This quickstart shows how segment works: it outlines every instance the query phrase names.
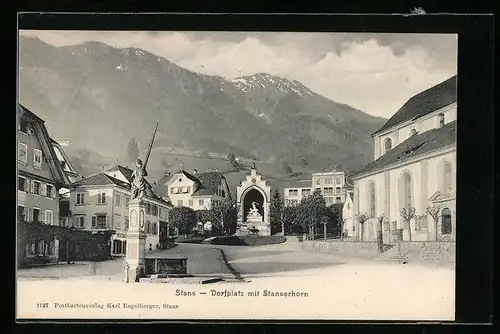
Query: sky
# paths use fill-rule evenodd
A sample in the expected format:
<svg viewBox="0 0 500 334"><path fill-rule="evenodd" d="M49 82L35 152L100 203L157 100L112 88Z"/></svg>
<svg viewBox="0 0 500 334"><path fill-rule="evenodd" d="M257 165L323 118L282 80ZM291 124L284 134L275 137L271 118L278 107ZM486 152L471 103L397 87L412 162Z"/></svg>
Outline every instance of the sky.
<svg viewBox="0 0 500 334"><path fill-rule="evenodd" d="M457 34L405 34L345 33L247 32L157 32L135 31L25 31L19 33L26 36L35 36L48 43L57 46L77 44L89 41L98 41L117 47L136 47L160 56L187 69L200 73L230 78L262 72L300 81L312 90L334 101L347 104L374 116L389 118L412 96L445 80L457 73Z"/></svg>

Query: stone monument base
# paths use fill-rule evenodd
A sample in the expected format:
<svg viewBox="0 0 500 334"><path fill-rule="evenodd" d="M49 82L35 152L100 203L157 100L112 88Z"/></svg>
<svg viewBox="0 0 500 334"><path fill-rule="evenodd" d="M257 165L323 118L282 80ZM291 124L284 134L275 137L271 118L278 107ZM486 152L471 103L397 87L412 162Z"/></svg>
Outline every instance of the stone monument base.
<svg viewBox="0 0 500 334"><path fill-rule="evenodd" d="M249 217L245 223L246 227L248 231L248 234L254 234L250 231L255 228L259 231L256 234L263 236L269 236L271 235L270 230L270 224L265 224L267 223L263 222L261 218L257 218Z"/></svg>

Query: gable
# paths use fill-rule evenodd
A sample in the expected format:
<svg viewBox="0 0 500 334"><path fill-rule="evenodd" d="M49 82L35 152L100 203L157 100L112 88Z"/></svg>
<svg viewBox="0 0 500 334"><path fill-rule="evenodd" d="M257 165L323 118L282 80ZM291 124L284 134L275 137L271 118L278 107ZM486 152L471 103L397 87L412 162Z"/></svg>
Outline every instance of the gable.
<svg viewBox="0 0 500 334"><path fill-rule="evenodd" d="M48 165L54 180L61 186L68 186L71 182L63 169L61 164L55 152L52 141L45 126L44 121L22 105L18 104L17 112L20 120L23 119L31 123L33 132L37 139L46 162Z"/></svg>

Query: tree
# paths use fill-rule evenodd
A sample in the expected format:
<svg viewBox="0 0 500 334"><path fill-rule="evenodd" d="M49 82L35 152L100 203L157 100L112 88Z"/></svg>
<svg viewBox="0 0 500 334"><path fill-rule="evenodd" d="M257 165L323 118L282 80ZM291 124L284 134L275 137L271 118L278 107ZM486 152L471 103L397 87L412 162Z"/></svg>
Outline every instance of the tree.
<svg viewBox="0 0 500 334"><path fill-rule="evenodd" d="M323 224L324 230L323 229L324 237L324 241L328 240L327 239L327 225L330 221L330 220L327 216L323 216L321 220L321 224Z"/></svg>
<svg viewBox="0 0 500 334"><path fill-rule="evenodd" d="M284 234L284 201L279 192L277 188L272 196L270 204L269 213L269 217L271 230L271 234L273 234L280 230Z"/></svg>
<svg viewBox="0 0 500 334"><path fill-rule="evenodd" d="M303 167L307 167L308 163L308 161L307 157L303 156L301 158L301 166Z"/></svg>
<svg viewBox="0 0 500 334"><path fill-rule="evenodd" d="M128 144L127 151L129 159L131 162L135 163L139 156L139 149L138 144L134 138L132 138L129 142Z"/></svg>
<svg viewBox="0 0 500 334"><path fill-rule="evenodd" d="M385 218L383 213L377 218L378 224L377 235L377 239L378 251L381 252L383 251L383 223Z"/></svg>
<svg viewBox="0 0 500 334"><path fill-rule="evenodd" d="M344 205L340 204L335 203L337 204L333 204L328 207L329 218L331 223L336 224L333 226L340 230L341 236L342 239L343 223L344 223L343 216L343 211L342 213L343 206Z"/></svg>
<svg viewBox="0 0 500 334"><path fill-rule="evenodd" d="M229 163L229 170L232 171L239 171L241 166L240 165L235 156L233 153L229 153L227 157L227 159Z"/></svg>
<svg viewBox="0 0 500 334"><path fill-rule="evenodd" d="M281 164L281 168L282 172L288 174L292 174L292 169L290 165L285 161L282 161Z"/></svg>
<svg viewBox="0 0 500 334"><path fill-rule="evenodd" d="M237 221L238 209L235 201L227 198L222 201L218 202L216 205L212 205L209 209L205 211L204 216L206 219L211 221L213 225L220 229L224 235L236 233L236 225Z"/></svg>
<svg viewBox="0 0 500 334"><path fill-rule="evenodd" d="M438 224L440 217L441 217L440 212L441 211L440 206L436 205L431 206L433 207L428 207L425 209L425 213L430 216L433 220L434 224L434 230L436 234L436 241L437 239L437 234Z"/></svg>
<svg viewBox="0 0 500 334"><path fill-rule="evenodd" d="M169 224L174 227L178 228L180 234L186 234L191 232L197 225L197 217L196 212L192 209L188 207L175 207L170 210L169 215Z"/></svg>
<svg viewBox="0 0 500 334"><path fill-rule="evenodd" d="M367 213L363 213L361 214L357 214L356 213L355 218L359 223L361 227L361 241L363 241L364 235L364 223L371 218L369 216Z"/></svg>
<svg viewBox="0 0 500 334"><path fill-rule="evenodd" d="M314 240L316 226L320 223L323 216L327 215L325 199L318 190L315 190L313 194L310 196L303 198L297 208L297 213L295 221L303 230L308 229L310 235Z"/></svg>
<svg viewBox="0 0 500 334"><path fill-rule="evenodd" d="M415 208L414 208L410 206L407 208L402 208L399 213L404 222L406 223L408 227L409 237L409 241L413 240L412 239L411 234L411 220L418 217L418 215L416 213Z"/></svg>

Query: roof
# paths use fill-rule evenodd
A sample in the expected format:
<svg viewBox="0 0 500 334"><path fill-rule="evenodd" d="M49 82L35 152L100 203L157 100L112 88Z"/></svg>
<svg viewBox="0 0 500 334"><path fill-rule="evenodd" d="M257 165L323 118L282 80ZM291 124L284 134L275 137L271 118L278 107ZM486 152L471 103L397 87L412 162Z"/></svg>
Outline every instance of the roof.
<svg viewBox="0 0 500 334"><path fill-rule="evenodd" d="M456 75L412 97L379 129L371 135L372 136L382 131L404 122L413 120L419 118L444 107L457 101L457 77Z"/></svg>
<svg viewBox="0 0 500 334"><path fill-rule="evenodd" d="M351 177L355 178L362 174L381 169L393 164L401 162L444 147L452 145L456 143L456 120L447 124L441 128L433 129L423 133L414 135L377 159L368 164L354 175Z"/></svg>
<svg viewBox="0 0 500 334"><path fill-rule="evenodd" d="M193 186L194 191L192 196L208 196L216 194L218 188L221 181L225 182L225 178L223 174L219 172L204 172L193 174L181 169L178 173L170 174L166 174L158 180L155 189L157 192L166 194L166 188L165 184L181 173L196 184Z"/></svg>
<svg viewBox="0 0 500 334"><path fill-rule="evenodd" d="M223 174L219 172L211 172L197 173L196 176L190 174L184 171L183 170L184 175L189 178L195 177L201 185L193 194L193 196L200 196L211 195L216 194L220 183L224 178Z"/></svg>
<svg viewBox="0 0 500 334"><path fill-rule="evenodd" d="M77 181L72 184L75 186L83 186L87 185L92 186L111 185L115 185L119 186L123 188L130 189L130 184L129 184L118 179L101 172L102 173L95 174L86 178Z"/></svg>
<svg viewBox="0 0 500 334"><path fill-rule="evenodd" d="M299 180L287 181L283 183L283 188L302 188L307 187L312 188L312 179L308 179L310 180Z"/></svg>
<svg viewBox="0 0 500 334"><path fill-rule="evenodd" d="M103 172L99 173L80 180L73 183L73 186L90 186L115 185L125 189L130 190L131 186L129 183L123 181L113 177ZM159 201L165 204L169 204L169 203L154 193L150 184L148 182L146 186L147 187L145 197Z"/></svg>
<svg viewBox="0 0 500 334"><path fill-rule="evenodd" d="M111 168L110 168L106 171L113 171L117 170L117 171L121 172L128 181L130 184L133 180L132 181L132 176L133 170L123 166L119 165L116 165Z"/></svg>

